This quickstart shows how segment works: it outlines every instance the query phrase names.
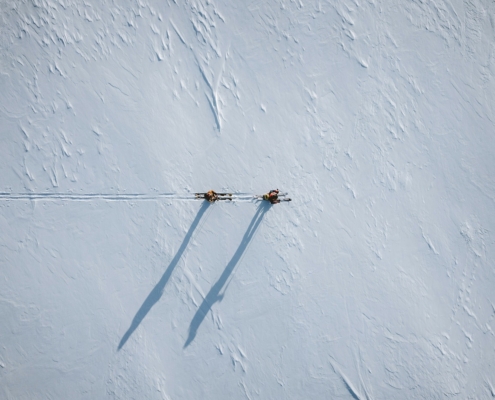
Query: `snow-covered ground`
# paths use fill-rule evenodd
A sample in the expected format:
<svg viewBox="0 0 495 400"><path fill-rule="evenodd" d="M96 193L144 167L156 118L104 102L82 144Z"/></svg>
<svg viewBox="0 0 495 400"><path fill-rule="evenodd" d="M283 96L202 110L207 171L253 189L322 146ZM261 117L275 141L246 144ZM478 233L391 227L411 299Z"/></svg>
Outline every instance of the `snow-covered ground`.
<svg viewBox="0 0 495 400"><path fill-rule="evenodd" d="M495 397L495 2L491 0L269 0L121 0L117 1L1 0L0 15L0 399L416 399L485 399ZM277 187L288 192L294 201L270 207L248 197ZM211 204L193 199L192 193L209 189L233 191L236 201Z"/></svg>

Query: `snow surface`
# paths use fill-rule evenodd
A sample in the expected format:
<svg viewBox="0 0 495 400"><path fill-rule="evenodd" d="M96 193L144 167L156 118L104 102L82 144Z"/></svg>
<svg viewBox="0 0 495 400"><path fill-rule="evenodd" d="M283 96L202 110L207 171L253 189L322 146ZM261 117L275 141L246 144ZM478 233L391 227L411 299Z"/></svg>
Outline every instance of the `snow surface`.
<svg viewBox="0 0 495 400"><path fill-rule="evenodd" d="M0 1L0 399L486 399L495 397L495 3L491 0L272 0L78 1L64 0ZM276 187L289 192L294 202L270 206L248 198ZM238 199L211 205L191 198L194 191L231 190Z"/></svg>

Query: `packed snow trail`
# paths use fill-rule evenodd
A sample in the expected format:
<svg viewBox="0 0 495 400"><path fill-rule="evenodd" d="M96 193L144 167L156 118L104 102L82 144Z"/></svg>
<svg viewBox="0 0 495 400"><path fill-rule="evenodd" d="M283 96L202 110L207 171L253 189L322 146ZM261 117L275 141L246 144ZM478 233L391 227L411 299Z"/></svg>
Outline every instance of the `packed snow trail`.
<svg viewBox="0 0 495 400"><path fill-rule="evenodd" d="M63 193L0 193L0 200L50 200L73 201L104 200L120 201L139 200L155 200L164 199L185 200L194 199L194 197L172 193L140 193L118 194L93 193L87 194Z"/></svg>
<svg viewBox="0 0 495 400"><path fill-rule="evenodd" d="M70 201L86 201L97 200L120 201L145 201L166 199L187 201L192 200L204 200L203 198L188 194L168 193L135 193L123 194L95 193L85 194L63 193L0 193L0 201L19 200L47 200ZM250 201L262 199L262 195L240 193L240 194L233 193L228 199L238 201ZM223 198L221 200L227 200Z"/></svg>

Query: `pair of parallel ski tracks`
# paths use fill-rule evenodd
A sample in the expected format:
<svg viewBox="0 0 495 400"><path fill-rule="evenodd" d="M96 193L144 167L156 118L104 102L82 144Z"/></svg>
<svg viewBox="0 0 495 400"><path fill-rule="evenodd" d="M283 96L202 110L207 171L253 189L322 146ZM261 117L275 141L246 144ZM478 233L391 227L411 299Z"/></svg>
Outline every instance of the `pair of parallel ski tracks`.
<svg viewBox="0 0 495 400"><path fill-rule="evenodd" d="M205 200L196 197L194 193L190 194L166 193L140 193L118 194L111 194L91 193L87 194L65 193L12 193L0 192L0 201L19 200L48 200L71 201L92 201L96 200L115 201L144 201L165 200L165 199L182 201ZM241 202L260 200L255 194L241 193L232 193L231 199L234 201L243 201Z"/></svg>

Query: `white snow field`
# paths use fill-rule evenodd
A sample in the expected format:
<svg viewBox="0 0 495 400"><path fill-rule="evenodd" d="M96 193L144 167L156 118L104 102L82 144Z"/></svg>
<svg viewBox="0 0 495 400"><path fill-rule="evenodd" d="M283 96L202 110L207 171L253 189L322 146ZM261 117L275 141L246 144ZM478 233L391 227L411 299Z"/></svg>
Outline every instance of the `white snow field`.
<svg viewBox="0 0 495 400"><path fill-rule="evenodd" d="M495 397L495 2L491 0L107 0L0 0L0 399L487 399ZM232 192L235 200L211 204L194 198L193 193L210 189ZM275 188L288 192L293 201L272 206L251 198Z"/></svg>

